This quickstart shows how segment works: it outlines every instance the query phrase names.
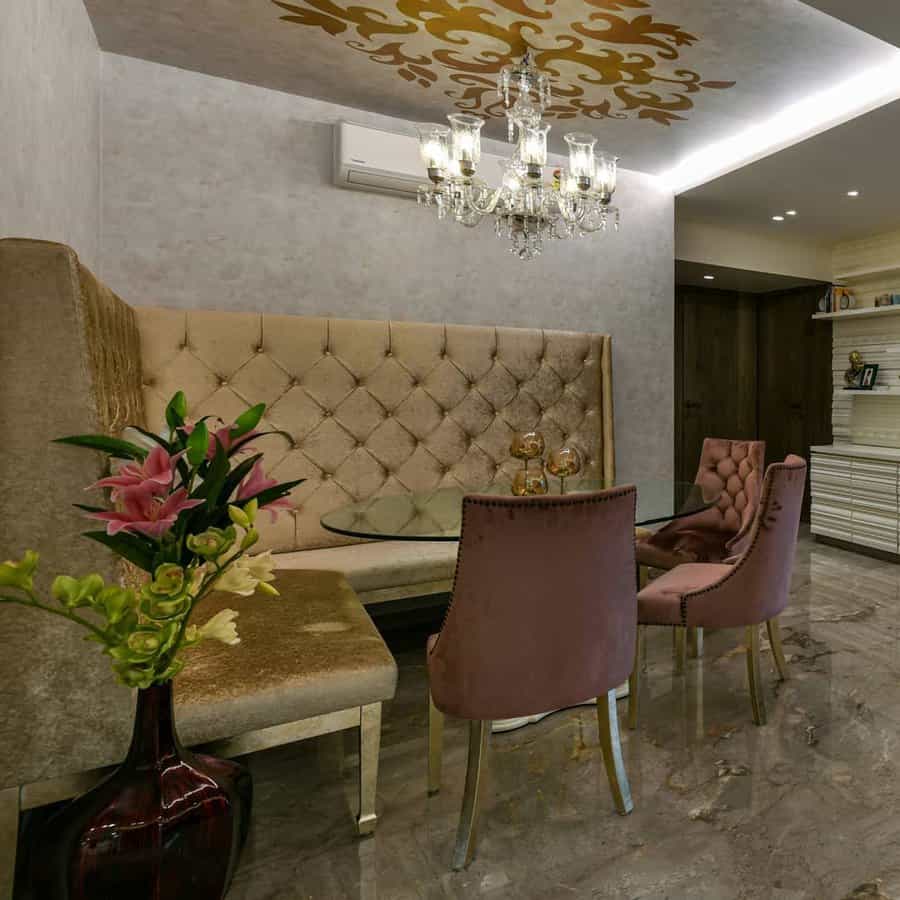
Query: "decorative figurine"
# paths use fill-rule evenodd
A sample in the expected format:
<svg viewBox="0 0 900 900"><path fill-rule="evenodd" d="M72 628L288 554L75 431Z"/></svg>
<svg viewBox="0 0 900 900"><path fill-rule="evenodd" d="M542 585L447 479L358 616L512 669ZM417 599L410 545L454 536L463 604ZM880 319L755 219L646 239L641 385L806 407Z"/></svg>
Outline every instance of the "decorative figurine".
<svg viewBox="0 0 900 900"><path fill-rule="evenodd" d="M860 379L864 366L862 355L858 350L852 350L849 355L850 368L845 370L844 377L845 384L849 387L860 387Z"/></svg>
<svg viewBox="0 0 900 900"><path fill-rule="evenodd" d="M526 460L526 468L517 471L513 477L512 486L512 494L521 497L525 496L546 495L550 489L542 467L528 469Z"/></svg>
<svg viewBox="0 0 900 900"><path fill-rule="evenodd" d="M510 452L513 457L523 461L523 469L517 472L514 477L512 487L513 494L517 496L542 495L548 492L548 483L544 474L542 457L545 449L545 443L543 435L535 430L514 434L510 447ZM538 460L540 468L535 470L529 469L529 463L534 459Z"/></svg>
<svg viewBox="0 0 900 900"><path fill-rule="evenodd" d="M550 474L560 479L560 488L561 494L565 494L565 481L567 477L576 475L582 470L582 462L580 454L576 448L569 446L564 446L551 453L548 458L546 468Z"/></svg>

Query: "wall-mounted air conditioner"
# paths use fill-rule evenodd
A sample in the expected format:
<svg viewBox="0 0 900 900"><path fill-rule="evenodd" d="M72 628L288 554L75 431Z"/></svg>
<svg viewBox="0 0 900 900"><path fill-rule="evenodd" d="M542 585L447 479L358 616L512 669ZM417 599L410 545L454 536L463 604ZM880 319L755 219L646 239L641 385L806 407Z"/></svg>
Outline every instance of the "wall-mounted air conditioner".
<svg viewBox="0 0 900 900"><path fill-rule="evenodd" d="M420 156L416 137L388 132L347 122L339 122L334 127L334 183L339 187L414 197L419 186L428 182ZM483 152L477 174L489 184L499 184L502 178L501 157Z"/></svg>

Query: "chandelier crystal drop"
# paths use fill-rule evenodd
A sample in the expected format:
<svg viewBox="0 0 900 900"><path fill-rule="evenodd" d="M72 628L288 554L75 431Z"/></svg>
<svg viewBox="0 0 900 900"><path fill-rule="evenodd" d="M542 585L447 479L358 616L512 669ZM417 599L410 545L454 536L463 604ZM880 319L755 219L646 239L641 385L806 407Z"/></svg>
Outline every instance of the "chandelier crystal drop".
<svg viewBox="0 0 900 900"><path fill-rule="evenodd" d="M476 176L481 155L480 134L484 119L465 113L448 114L449 125L433 124L417 125L420 153L430 184L419 187L418 204L436 209L438 220L451 220L468 227L475 227L487 216L493 215L496 235L509 241L511 251L521 259L530 259L542 253L545 238L566 239L619 228L619 209L610 204L616 188L617 157L595 149L596 138L589 134L571 132L564 136L569 149L568 168L554 170L551 181L544 181L550 126L541 119L552 101L550 79L535 66L528 51L521 61L500 70L497 89L508 119L508 139L516 145L511 157L506 161L500 186L490 186Z"/></svg>

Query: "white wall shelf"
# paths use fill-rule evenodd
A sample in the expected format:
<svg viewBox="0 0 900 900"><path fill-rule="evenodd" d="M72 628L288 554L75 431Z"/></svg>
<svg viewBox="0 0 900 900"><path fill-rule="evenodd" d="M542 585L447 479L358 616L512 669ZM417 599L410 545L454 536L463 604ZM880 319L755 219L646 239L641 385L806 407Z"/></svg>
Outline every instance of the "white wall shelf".
<svg viewBox="0 0 900 900"><path fill-rule="evenodd" d="M900 305L889 305L891 306L873 307L863 307L828 313L815 313L812 317L813 319L822 320L856 319L896 314L900 314Z"/></svg>
<svg viewBox="0 0 900 900"><path fill-rule="evenodd" d="M861 396L859 395L867 396L877 395L882 396L887 395L900 397L900 386L877 385L870 389L849 389L845 388L841 391L851 397Z"/></svg>
<svg viewBox="0 0 900 900"><path fill-rule="evenodd" d="M842 274L835 275L833 280L836 282L844 282L867 277L886 274L893 272L900 272L900 262L892 264L850 271Z"/></svg>

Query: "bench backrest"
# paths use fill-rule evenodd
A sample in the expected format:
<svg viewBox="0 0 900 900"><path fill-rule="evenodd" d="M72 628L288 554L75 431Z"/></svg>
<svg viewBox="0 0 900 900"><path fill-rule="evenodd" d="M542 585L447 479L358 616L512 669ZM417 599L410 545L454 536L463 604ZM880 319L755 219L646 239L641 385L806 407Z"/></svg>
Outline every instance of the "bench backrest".
<svg viewBox="0 0 900 900"><path fill-rule="evenodd" d="M536 428L544 433L549 449L571 442L583 452L588 476L612 481L614 470L610 337L596 334L526 329L332 319L268 314L136 308L140 334L146 418L152 429L162 425L165 402L177 388L186 391L192 417L213 413L229 418L251 403L264 402L269 406L263 426L287 433L260 439L268 469L277 480L308 479L294 491L295 513L266 526L262 546L281 551L345 544L351 541L321 529L320 515L338 506L380 494L427 490L449 484L477 492L498 481L508 483L519 464L508 455L513 432Z"/></svg>

